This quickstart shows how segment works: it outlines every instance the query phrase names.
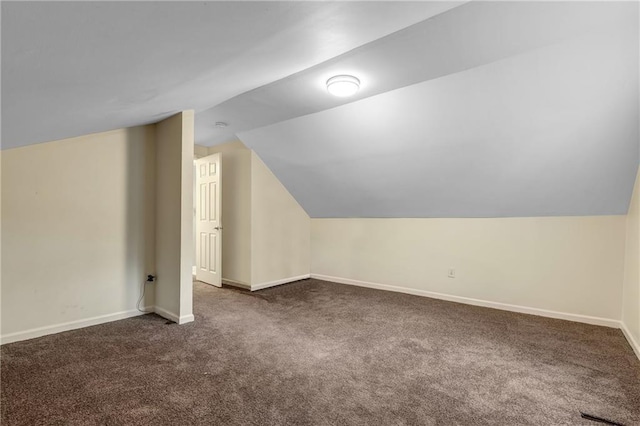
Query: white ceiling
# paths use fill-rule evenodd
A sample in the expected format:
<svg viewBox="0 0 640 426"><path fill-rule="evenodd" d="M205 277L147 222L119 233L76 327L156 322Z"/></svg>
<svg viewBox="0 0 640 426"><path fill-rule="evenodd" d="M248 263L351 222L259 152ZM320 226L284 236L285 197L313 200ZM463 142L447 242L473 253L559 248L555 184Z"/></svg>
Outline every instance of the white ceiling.
<svg viewBox="0 0 640 426"><path fill-rule="evenodd" d="M359 47L295 74L239 95L199 114L196 126L196 143L208 146L235 140L237 133L324 110L417 83L462 71L560 41L585 31L614 26L629 10L624 7L610 7L600 2L583 3L578 6L567 2L471 2ZM329 77L339 74L354 74L361 80L361 88L357 95L349 99L333 97L327 93L325 84ZM228 122L229 126L223 129L214 127L217 121Z"/></svg>
<svg viewBox="0 0 640 426"><path fill-rule="evenodd" d="M476 68L382 94L353 103L240 134L240 138L262 158L312 217L493 217L626 214L638 161L638 71L637 42L631 35L636 29L627 26L617 31L590 34Z"/></svg>
<svg viewBox="0 0 640 426"><path fill-rule="evenodd" d="M550 3L479 3L473 6L487 9L481 20L486 31L472 31L474 27L457 25L449 28L449 35L440 34L435 53L425 41L424 74L426 81L329 109L238 134L242 141L257 152L312 217L491 217L626 214L639 160L638 103L638 5L634 3L564 3L561 9ZM424 28L442 19L466 18L467 4L431 19ZM439 71L449 67L450 72L430 74L434 57ZM466 31L475 42L457 43ZM495 40L491 28L498 28L503 40ZM537 22L532 29L523 24Z"/></svg>
<svg viewBox="0 0 640 426"><path fill-rule="evenodd" d="M183 109L196 109L196 142L207 146L239 138L260 156L312 217L469 217L625 214L639 161L638 100L638 3L630 2L475 2L98 2L38 3L2 2L2 149L100 131L154 122ZM363 82L359 95L346 100L329 97L323 84L329 76L344 72L356 74ZM216 120L230 123L224 130L213 127Z"/></svg>
<svg viewBox="0 0 640 426"><path fill-rule="evenodd" d="M295 73L422 20L459 4L453 2L258 2L2 2L2 149L123 127L152 123L185 109L205 110L235 96Z"/></svg>

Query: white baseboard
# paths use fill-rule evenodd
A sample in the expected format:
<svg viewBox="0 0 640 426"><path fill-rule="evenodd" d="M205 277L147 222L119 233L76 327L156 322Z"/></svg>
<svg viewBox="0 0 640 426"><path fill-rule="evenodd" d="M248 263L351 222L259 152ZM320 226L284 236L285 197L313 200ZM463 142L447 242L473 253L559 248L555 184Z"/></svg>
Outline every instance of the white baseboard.
<svg viewBox="0 0 640 426"><path fill-rule="evenodd" d="M153 309L156 314L164 318L174 322L179 323L180 319L179 315L164 309L157 306L156 305Z"/></svg>
<svg viewBox="0 0 640 426"><path fill-rule="evenodd" d="M640 358L640 342L636 341L624 322L620 322L620 328L638 358L639 360Z"/></svg>
<svg viewBox="0 0 640 426"><path fill-rule="evenodd" d="M164 309L156 306L153 311L160 316L174 322L178 324L183 324L195 321L194 320L194 314L180 316L174 313Z"/></svg>
<svg viewBox="0 0 640 426"><path fill-rule="evenodd" d="M192 322L194 321L194 315L192 314L190 315L185 315L180 317L178 321L179 326L180 325Z"/></svg>
<svg viewBox="0 0 640 426"><path fill-rule="evenodd" d="M344 284L403 293L460 303L497 309L508 311L566 320L615 328L620 328L620 321L611 319L553 311L537 308L501 303L464 297L433 292L417 289L362 281L350 279L317 274L311 274L311 278Z"/></svg>
<svg viewBox="0 0 640 426"><path fill-rule="evenodd" d="M142 309L149 312L141 312L136 309L98 316L49 326L41 327L19 332L12 333L0 336L0 344L4 344L31 339L44 336L96 325L142 315L153 312L153 307L146 307Z"/></svg>
<svg viewBox="0 0 640 426"><path fill-rule="evenodd" d="M223 285L229 285L240 288L248 290L251 290L251 285L247 283L239 281L227 279L223 278L222 281Z"/></svg>
<svg viewBox="0 0 640 426"><path fill-rule="evenodd" d="M310 278L310 274L303 275L287 278L274 281L257 284L252 285L244 282L233 280L227 279L223 279L223 284L225 284L244 289L252 291L256 291L271 287L293 282L301 280Z"/></svg>
<svg viewBox="0 0 640 426"><path fill-rule="evenodd" d="M298 276L282 279L274 281L251 285L250 290L255 291L288 283L310 278L311 274L306 274Z"/></svg>

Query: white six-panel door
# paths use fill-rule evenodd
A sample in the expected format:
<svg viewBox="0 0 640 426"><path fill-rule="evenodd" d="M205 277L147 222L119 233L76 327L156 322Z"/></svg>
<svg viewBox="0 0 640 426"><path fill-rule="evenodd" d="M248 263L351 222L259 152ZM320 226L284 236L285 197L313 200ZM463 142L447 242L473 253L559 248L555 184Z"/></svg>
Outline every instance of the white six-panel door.
<svg viewBox="0 0 640 426"><path fill-rule="evenodd" d="M221 218L221 168L220 153L195 160L196 182L196 279L215 286L221 287L221 233L222 229Z"/></svg>

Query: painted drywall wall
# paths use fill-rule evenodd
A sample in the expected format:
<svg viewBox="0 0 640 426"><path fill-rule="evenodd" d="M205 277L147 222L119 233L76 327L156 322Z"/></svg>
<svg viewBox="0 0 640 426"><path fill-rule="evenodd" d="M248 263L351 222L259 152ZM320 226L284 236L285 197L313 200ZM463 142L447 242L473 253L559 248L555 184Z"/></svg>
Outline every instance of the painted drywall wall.
<svg viewBox="0 0 640 426"><path fill-rule="evenodd" d="M210 148L200 145L195 144L197 145L194 145L194 158L200 158L208 155L208 149Z"/></svg>
<svg viewBox="0 0 640 426"><path fill-rule="evenodd" d="M640 358L640 171L636 181L626 220L626 242L625 265L622 305L622 317L623 329L627 337Z"/></svg>
<svg viewBox="0 0 640 426"><path fill-rule="evenodd" d="M311 219L312 274L379 284L556 312L605 320L594 322L615 326L621 317L621 305L625 242L625 216L599 216L595 217L567 217L460 219ZM448 278L449 268L455 269L455 278Z"/></svg>
<svg viewBox="0 0 640 426"><path fill-rule="evenodd" d="M181 219L180 244L181 248L180 267L180 315L178 323L183 324L194 320L193 311L193 281L192 276L193 254L192 247L195 245L190 232L193 227L193 217L192 213L194 205L192 186L193 176L195 128L195 113L192 109L180 113L182 121L181 143L181 188L180 201Z"/></svg>
<svg viewBox="0 0 640 426"><path fill-rule="evenodd" d="M222 248L222 278L229 283L254 290L279 283L286 282L310 275L310 220L308 215L254 152L250 150L240 141L230 142L209 148L209 154L222 153L222 221L223 225Z"/></svg>
<svg viewBox="0 0 640 426"><path fill-rule="evenodd" d="M2 343L138 314L136 304L146 273L154 273L155 126L145 126L112 131L2 151L2 310ZM143 306L154 304L154 287L149 284Z"/></svg>
<svg viewBox="0 0 640 426"><path fill-rule="evenodd" d="M253 150L251 156L251 250L252 254L251 273L252 288L293 278L307 276L310 272L310 217L262 161Z"/></svg>
<svg viewBox="0 0 640 426"><path fill-rule="evenodd" d="M209 154L221 153L222 183L222 275L224 280L247 286L251 285L251 151L240 142L233 142L219 145L209 148Z"/></svg>
<svg viewBox="0 0 640 426"><path fill-rule="evenodd" d="M0 225L0 310L2 305L2 272L1 274L2 268L2 226ZM2 223L2 151L0 151L0 224ZM0 337L2 334L2 317L0 314ZM0 344L1 342L1 336L0 338ZM0 125L1 127L1 122Z"/></svg>
<svg viewBox="0 0 640 426"><path fill-rule="evenodd" d="M155 247L157 276L155 300L155 309L157 313L179 323L193 321L192 304L192 291L193 237L192 233L193 223L193 167L194 145L193 139L194 117L193 111L184 111L156 124L156 186L157 190L156 203L156 243Z"/></svg>

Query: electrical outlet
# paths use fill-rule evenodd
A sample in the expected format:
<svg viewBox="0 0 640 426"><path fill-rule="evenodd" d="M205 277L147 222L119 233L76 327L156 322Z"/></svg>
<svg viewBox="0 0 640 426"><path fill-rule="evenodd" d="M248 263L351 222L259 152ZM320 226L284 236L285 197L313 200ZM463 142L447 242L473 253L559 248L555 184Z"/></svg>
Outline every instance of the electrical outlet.
<svg viewBox="0 0 640 426"><path fill-rule="evenodd" d="M451 268L449 269L448 270L448 277L451 278L455 278L455 269Z"/></svg>

